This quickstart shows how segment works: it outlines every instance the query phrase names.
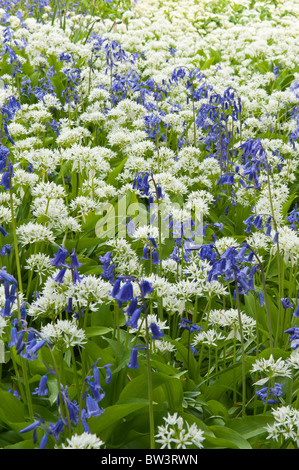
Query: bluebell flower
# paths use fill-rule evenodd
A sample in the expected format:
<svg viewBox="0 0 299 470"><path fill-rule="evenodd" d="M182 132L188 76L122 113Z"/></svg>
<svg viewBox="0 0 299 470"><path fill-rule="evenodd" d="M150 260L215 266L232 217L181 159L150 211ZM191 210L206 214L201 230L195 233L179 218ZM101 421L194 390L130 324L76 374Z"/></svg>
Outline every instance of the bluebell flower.
<svg viewBox="0 0 299 470"><path fill-rule="evenodd" d="M152 322L149 326L150 330L151 328L152 335L152 339L156 340L160 340L163 336L164 338L164 332L160 330L159 326L156 323Z"/></svg>
<svg viewBox="0 0 299 470"><path fill-rule="evenodd" d="M0 256L4 256L8 255L8 256L10 255L12 246L9 244L7 244L3 246L0 252Z"/></svg>
<svg viewBox="0 0 299 470"><path fill-rule="evenodd" d="M130 362L131 363L127 364L127 367L134 369L137 369L140 365L137 360L138 358L138 349L137 347L133 347L131 353Z"/></svg>
<svg viewBox="0 0 299 470"><path fill-rule="evenodd" d="M138 329L138 321L140 317L141 313L141 309L139 308L140 309L136 309L128 320L127 319L126 325L134 329Z"/></svg>
<svg viewBox="0 0 299 470"><path fill-rule="evenodd" d="M104 409L99 407L97 401L89 395L86 398L86 416L87 418L92 417L97 417L101 415L104 411Z"/></svg>
<svg viewBox="0 0 299 470"><path fill-rule="evenodd" d="M268 395L268 399L267 403L270 404L276 404L279 402L278 401L270 397L280 397L283 393L282 388L282 384L276 383L275 382L274 387L270 387L268 393L268 387L264 387L256 392L257 397L261 399L264 403L265 405Z"/></svg>
<svg viewBox="0 0 299 470"><path fill-rule="evenodd" d="M113 287L111 294L111 295L114 299L118 295L120 288L121 281L120 279L116 279L116 280Z"/></svg>
<svg viewBox="0 0 299 470"><path fill-rule="evenodd" d="M129 281L127 281L120 289L118 293L115 297L119 302L126 302L130 301L134 298L133 293L133 286L131 282Z"/></svg>
<svg viewBox="0 0 299 470"><path fill-rule="evenodd" d="M299 304L297 308L293 313L293 315L297 318L299 318Z"/></svg>
<svg viewBox="0 0 299 470"><path fill-rule="evenodd" d="M298 328L296 324L295 326L288 329L283 332L289 334L290 345L292 349L296 350L299 346L299 326Z"/></svg>
<svg viewBox="0 0 299 470"><path fill-rule="evenodd" d="M45 448L47 444L48 437L46 433L42 438L39 446L39 449L45 449Z"/></svg>
<svg viewBox="0 0 299 470"><path fill-rule="evenodd" d="M47 375L43 375L41 379L39 385L32 394L34 395L43 396L47 396L48 394L47 383L48 379Z"/></svg>
<svg viewBox="0 0 299 470"><path fill-rule="evenodd" d="M142 280L140 283L141 290L144 297L154 292L154 289L151 283L150 282L146 280Z"/></svg>
<svg viewBox="0 0 299 470"><path fill-rule="evenodd" d="M69 253L68 254L68 250L61 245L56 255L52 260L51 258L51 264L57 267L60 267L65 264L66 259Z"/></svg>
<svg viewBox="0 0 299 470"><path fill-rule="evenodd" d="M66 274L66 269L67 269L66 267L62 267L58 274L57 275L54 279L57 283L62 283L64 278L65 272Z"/></svg>
<svg viewBox="0 0 299 470"><path fill-rule="evenodd" d="M70 255L71 262L72 268L77 269L82 266L82 263L79 263L78 259L75 253L75 252L74 248L72 252Z"/></svg>
<svg viewBox="0 0 299 470"><path fill-rule="evenodd" d="M258 296L259 301L259 305L261 306L265 305L265 302L263 292L259 291Z"/></svg>
<svg viewBox="0 0 299 470"><path fill-rule="evenodd" d="M291 298L282 298L281 301L282 304L284 309L291 308L293 308L293 305L290 299Z"/></svg>
<svg viewBox="0 0 299 470"><path fill-rule="evenodd" d="M127 316L131 316L135 311L137 307L138 303L138 301L137 297L134 297L131 301L127 309L124 309L124 314L125 312Z"/></svg>
<svg viewBox="0 0 299 470"><path fill-rule="evenodd" d="M55 424L49 423L48 432L49 435L53 435L56 441L59 441L59 434L64 432L64 424L61 418Z"/></svg>
<svg viewBox="0 0 299 470"><path fill-rule="evenodd" d="M109 384L111 380L112 376L112 372L111 371L110 366L112 366L112 364L106 364L108 365L104 365L104 367L106 371L106 376L105 380L106 384Z"/></svg>

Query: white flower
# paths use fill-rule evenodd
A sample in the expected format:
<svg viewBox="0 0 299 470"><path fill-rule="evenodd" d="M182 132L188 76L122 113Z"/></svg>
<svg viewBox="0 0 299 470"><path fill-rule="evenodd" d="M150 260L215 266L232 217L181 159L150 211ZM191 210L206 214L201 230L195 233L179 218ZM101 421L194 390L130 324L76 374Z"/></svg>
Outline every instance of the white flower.
<svg viewBox="0 0 299 470"><path fill-rule="evenodd" d="M195 423L190 425L176 412L172 415L168 412L168 416L163 418L166 424L164 425L158 426L158 432L155 437L155 441L161 445L161 449L167 448L168 449L185 449L188 447L194 446L198 448L203 448L202 442L203 442L205 438L202 430L197 427Z"/></svg>
<svg viewBox="0 0 299 470"><path fill-rule="evenodd" d="M278 442L280 441L281 445L285 440L292 439L299 449L299 411L289 406L281 406L276 409L272 409L272 414L274 418L274 425L267 425L266 429L268 433L267 439L273 439Z"/></svg>
<svg viewBox="0 0 299 470"><path fill-rule="evenodd" d="M209 347L214 346L212 347L216 347L218 346L217 341L219 341L226 338L222 334L213 329L209 329L206 331L202 331L196 334L193 339L192 344L195 348L199 343L207 344Z"/></svg>
<svg viewBox="0 0 299 470"><path fill-rule="evenodd" d="M48 242L53 243L55 239L52 231L46 227L38 223L31 222L22 225L17 228L17 234L18 238L22 245L32 244L39 242Z"/></svg>
<svg viewBox="0 0 299 470"><path fill-rule="evenodd" d="M81 435L75 434L70 438L67 438L67 444L62 444L62 449L98 449L102 447L105 443L99 438L94 434L93 434L85 432Z"/></svg>
<svg viewBox="0 0 299 470"><path fill-rule="evenodd" d="M52 345L56 346L60 349L65 348L67 349L71 347L78 346L82 346L87 342L86 338L85 333L83 329L78 328L77 322L74 318L73 320L59 320L54 324L49 323L46 325L41 327L40 333L42 338L49 340Z"/></svg>
<svg viewBox="0 0 299 470"><path fill-rule="evenodd" d="M259 380L254 385L262 385L266 383L270 379L277 376L291 377L291 371L287 362L280 358L275 361L272 354L269 359L262 358L255 361L250 373L259 372L264 374L268 376Z"/></svg>

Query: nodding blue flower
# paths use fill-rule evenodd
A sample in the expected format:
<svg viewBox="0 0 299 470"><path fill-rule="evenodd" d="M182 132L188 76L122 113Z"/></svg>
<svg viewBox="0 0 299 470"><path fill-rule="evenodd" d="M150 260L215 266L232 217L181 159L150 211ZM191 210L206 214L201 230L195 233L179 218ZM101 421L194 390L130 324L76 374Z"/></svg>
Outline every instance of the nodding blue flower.
<svg viewBox="0 0 299 470"><path fill-rule="evenodd" d="M75 252L74 248L72 252L70 255L71 262L72 268L77 269L82 266L82 263L79 263L78 259L75 253Z"/></svg>
<svg viewBox="0 0 299 470"><path fill-rule="evenodd" d="M42 437L39 447L39 449L45 449L46 445L47 445L48 435L46 434Z"/></svg>
<svg viewBox="0 0 299 470"><path fill-rule="evenodd" d="M40 386L36 388L34 392L31 393L34 395L43 396L47 396L48 394L47 383L48 379L47 375L43 375L41 379L39 385Z"/></svg>
<svg viewBox="0 0 299 470"><path fill-rule="evenodd" d="M42 340L38 341L35 337L31 339L31 337L29 340L29 334L28 336L27 343L24 350L21 352L21 356L26 359L29 360L33 360L37 359L38 355L38 351L47 343L47 340Z"/></svg>
<svg viewBox="0 0 299 470"><path fill-rule="evenodd" d="M93 372L93 381L87 379L87 382L94 398L97 402L101 401L104 397L105 393L100 384L100 382L99 369L95 366L94 365Z"/></svg>
<svg viewBox="0 0 299 470"><path fill-rule="evenodd" d="M220 232L223 228L225 226L221 223L214 223L214 225Z"/></svg>
<svg viewBox="0 0 299 470"><path fill-rule="evenodd" d="M138 329L138 321L140 317L141 311L141 309L140 308L135 310L129 319L126 323L126 325L134 329Z"/></svg>
<svg viewBox="0 0 299 470"><path fill-rule="evenodd" d="M137 369L140 365L137 360L138 358L138 349L140 348L134 347L133 347L131 352L130 363L127 364L127 368L128 367L132 369Z"/></svg>
<svg viewBox="0 0 299 470"><path fill-rule="evenodd" d="M265 305L265 302L263 292L259 291L258 296L259 301L259 305L261 306Z"/></svg>
<svg viewBox="0 0 299 470"><path fill-rule="evenodd" d="M297 318L299 318L299 304L295 312L293 312L293 315Z"/></svg>
<svg viewBox="0 0 299 470"><path fill-rule="evenodd" d="M110 366L112 366L112 364L106 364L108 365L104 365L104 367L106 371L106 376L105 380L106 384L109 384L111 380L112 376L112 372L111 371Z"/></svg>
<svg viewBox="0 0 299 470"><path fill-rule="evenodd" d="M181 323L179 323L179 326L182 328L189 330L190 334L191 333L195 331L199 331L198 332L202 331L202 327L197 325L190 320L186 318L183 317Z"/></svg>
<svg viewBox="0 0 299 470"><path fill-rule="evenodd" d="M83 277L80 276L76 268L73 271L73 283L74 285L78 283L80 283L83 278Z"/></svg>
<svg viewBox="0 0 299 470"><path fill-rule="evenodd" d="M7 244L3 246L1 251L0 252L0 256L4 256L8 255L8 256L10 255L12 246L9 244Z"/></svg>
<svg viewBox="0 0 299 470"><path fill-rule="evenodd" d="M5 283L6 281L13 284L17 285L17 282L15 278L11 275L6 272L6 268L4 265L2 269L0 269L0 283Z"/></svg>
<svg viewBox="0 0 299 470"><path fill-rule="evenodd" d="M145 296L154 292L154 288L153 288L151 283L150 282L146 280L142 280L140 284L141 289L143 296Z"/></svg>
<svg viewBox="0 0 299 470"><path fill-rule="evenodd" d="M152 254L153 260L153 264L157 264L161 263L161 260L159 260L159 255L157 251L155 249Z"/></svg>
<svg viewBox="0 0 299 470"><path fill-rule="evenodd" d="M291 298L282 298L281 301L284 309L291 308L293 308L293 305L290 299Z"/></svg>
<svg viewBox="0 0 299 470"><path fill-rule="evenodd" d="M0 233L1 233L3 237L7 236L8 234L2 226L0 226Z"/></svg>
<svg viewBox="0 0 299 470"><path fill-rule="evenodd" d="M258 215L254 218L253 224L257 230L260 230L262 228L263 218Z"/></svg>
<svg viewBox="0 0 299 470"><path fill-rule="evenodd" d="M84 432L90 433L90 430L88 425L86 419L88 416L87 417L87 413L86 409L83 408L81 411L81 421L83 428Z"/></svg>
<svg viewBox="0 0 299 470"><path fill-rule="evenodd" d="M119 302L125 302L130 301L134 298L133 293L133 286L131 282L129 281L127 281L120 289L118 293L115 297Z"/></svg>
<svg viewBox="0 0 299 470"><path fill-rule="evenodd" d="M60 267L65 264L66 259L68 255L68 250L61 246L58 251L56 255L52 260L51 258L51 264L57 267Z"/></svg>
<svg viewBox="0 0 299 470"><path fill-rule="evenodd" d="M57 275L54 279L57 283L62 283L64 278L65 272L66 274L66 269L67 269L66 267L62 267L58 274Z"/></svg>
<svg viewBox="0 0 299 470"><path fill-rule="evenodd" d="M64 432L64 424L61 418L53 425L52 423L49 423L48 432L49 435L53 435L55 437L56 441L59 441L59 434Z"/></svg>
<svg viewBox="0 0 299 470"><path fill-rule="evenodd" d="M68 393L68 386L63 387L61 384L61 393L62 401L67 407L70 420L76 425L78 425L79 407L74 399L73 403L69 398ZM57 404L59 407L60 403L60 397L58 393L57 400Z"/></svg>
<svg viewBox="0 0 299 470"><path fill-rule="evenodd" d="M290 345L292 349L296 350L299 346L299 326L298 328L296 324L295 326L284 331L284 333L290 334L289 335Z"/></svg>
<svg viewBox="0 0 299 470"><path fill-rule="evenodd" d="M149 326L150 330L151 328L152 335L152 339L157 340L162 339L160 338L164 337L164 332L160 330L159 326L156 323L152 322Z"/></svg>
<svg viewBox="0 0 299 470"><path fill-rule="evenodd" d="M99 407L99 406L96 400L90 395L89 394L86 398L86 416L87 418L92 417L97 417L101 415L104 411L104 409Z"/></svg>
<svg viewBox="0 0 299 470"><path fill-rule="evenodd" d="M141 259L148 260L149 260L150 252L150 250L148 244L146 244L143 249L143 257L142 255Z"/></svg>
<svg viewBox="0 0 299 470"><path fill-rule="evenodd" d="M131 316L135 311L137 308L138 302L138 298L136 297L134 297L131 301L128 307L128 308L123 310L126 314L127 316Z"/></svg>
<svg viewBox="0 0 299 470"><path fill-rule="evenodd" d="M116 280L113 287L111 294L111 295L114 299L118 295L120 288L121 281L120 279L116 279Z"/></svg>

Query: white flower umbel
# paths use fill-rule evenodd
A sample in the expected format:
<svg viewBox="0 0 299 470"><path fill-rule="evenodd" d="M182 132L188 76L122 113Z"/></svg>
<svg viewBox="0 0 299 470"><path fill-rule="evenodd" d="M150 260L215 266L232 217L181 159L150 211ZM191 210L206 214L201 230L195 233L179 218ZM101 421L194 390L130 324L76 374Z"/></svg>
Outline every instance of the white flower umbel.
<svg viewBox="0 0 299 470"><path fill-rule="evenodd" d="M221 340L225 339L225 336L213 329L209 329L206 331L202 331L195 335L193 339L192 344L195 348L198 344L202 343L205 344L210 347L218 347L218 346L217 342Z"/></svg>
<svg viewBox="0 0 299 470"><path fill-rule="evenodd" d="M269 359L262 358L256 360L252 367L251 372L252 373L258 372L266 375L267 377L261 379L256 382L255 381L255 385L262 385L264 384L273 378L277 376L291 377L291 370L287 362L280 358L275 361L272 354Z"/></svg>
<svg viewBox="0 0 299 470"><path fill-rule="evenodd" d="M72 320L57 320L57 322L53 324L51 323L41 327L41 331L40 331L42 338L49 340L51 344L61 350L68 349L72 347L79 346L81 347L87 342L84 330L79 328L77 325L77 321L74 319Z"/></svg>
<svg viewBox="0 0 299 470"><path fill-rule="evenodd" d="M17 233L18 239L23 246L29 244L33 244L39 242L48 242L53 243L55 239L52 231L46 227L38 223L31 222L22 225L17 228Z"/></svg>
<svg viewBox="0 0 299 470"><path fill-rule="evenodd" d="M274 424L272 425L268 424L266 428L268 434L267 439L273 439L281 445L290 438L299 449L299 410L293 408L289 406L282 406L276 409L272 409L272 414L274 418Z"/></svg>
<svg viewBox="0 0 299 470"><path fill-rule="evenodd" d="M94 434L93 434L85 432L81 435L75 434L70 438L67 438L66 443L62 444L61 447L63 449L98 449L102 447L105 443L99 438Z"/></svg>
<svg viewBox="0 0 299 470"><path fill-rule="evenodd" d="M168 413L168 416L163 418L165 422L165 425L158 426L158 432L155 437L155 441L159 444L161 444L161 449L176 449L199 448L204 448L202 443L205 439L203 431L197 427L195 423L191 425L182 419L183 418L176 413L172 415Z"/></svg>

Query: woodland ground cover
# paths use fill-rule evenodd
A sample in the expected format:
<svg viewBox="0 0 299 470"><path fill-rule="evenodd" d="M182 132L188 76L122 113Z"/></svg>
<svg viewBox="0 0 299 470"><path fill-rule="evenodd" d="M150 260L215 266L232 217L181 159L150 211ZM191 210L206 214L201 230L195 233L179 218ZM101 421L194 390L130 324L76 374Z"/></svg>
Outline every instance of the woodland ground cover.
<svg viewBox="0 0 299 470"><path fill-rule="evenodd" d="M0 448L213 449L297 449L299 440L299 310L298 293L299 223L298 196L299 130L298 1L227 1L163 0L69 2L0 1L1 70L0 213L1 248L0 291Z"/></svg>

